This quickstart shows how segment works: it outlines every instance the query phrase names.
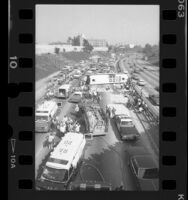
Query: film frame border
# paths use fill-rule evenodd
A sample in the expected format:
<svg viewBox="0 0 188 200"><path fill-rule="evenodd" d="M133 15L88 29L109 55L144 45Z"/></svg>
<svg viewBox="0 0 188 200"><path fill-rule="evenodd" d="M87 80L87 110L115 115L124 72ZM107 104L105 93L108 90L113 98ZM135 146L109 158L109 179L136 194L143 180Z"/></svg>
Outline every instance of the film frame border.
<svg viewBox="0 0 188 200"><path fill-rule="evenodd" d="M12 29L10 33L9 43L11 47L9 53L9 82L8 86L9 106L9 115L11 114L9 121L8 131L9 137L9 158L10 162L9 170L11 178L14 184L9 185L9 190L14 190L16 195L22 195L25 199L29 193L35 196L47 198L54 195L54 192L49 192L43 193L35 191L34 170L34 136L34 111L35 99L33 93L35 90L35 83L33 79L35 76L35 21L35 3L40 4L44 2L25 2L21 0L18 3L11 1L12 7L11 15L14 17L11 22ZM186 127L185 122L186 118L185 108L186 102L183 98L184 105L177 104L179 97L185 98L185 81L180 80L183 76L185 80L185 67L180 67L185 65L185 37L184 33L185 23L185 18L179 18L179 12L183 10L182 5L185 6L185 0L173 1L166 1L165 2L159 1L144 1L143 4L156 4L160 5L160 190L156 193L156 198L164 199L171 196L171 199L181 199L186 198L186 184L182 185L184 176L180 175L181 170L186 166L186 161L181 160L181 153L179 147L180 144L186 156ZM135 192L128 191L125 195L129 198L136 199L137 196L146 199L152 196L152 192ZM114 4L137 4L136 0L131 2L117 2ZM113 196L116 200L116 192L111 192L103 197ZM11 144L16 141L15 150L11 149ZM88 192L83 192L86 194L79 193L81 197L87 196ZM15 163L17 174L11 168ZM100 4L100 2L90 2L90 4ZM56 2L46 2L44 3L51 4ZM182 75L178 80L177 74ZM57 4L63 3L56 0ZM70 2L76 5L77 2ZM83 5L88 3L83 1ZM182 124L177 124L177 122L182 122ZM96 198L98 194L94 193ZM71 3L66 1L65 4Z"/></svg>

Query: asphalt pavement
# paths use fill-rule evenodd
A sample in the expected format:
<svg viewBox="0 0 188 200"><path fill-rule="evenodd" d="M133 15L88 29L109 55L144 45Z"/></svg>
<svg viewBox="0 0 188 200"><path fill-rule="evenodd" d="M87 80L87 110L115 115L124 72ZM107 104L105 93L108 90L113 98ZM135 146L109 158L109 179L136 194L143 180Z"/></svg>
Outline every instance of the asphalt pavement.
<svg viewBox="0 0 188 200"><path fill-rule="evenodd" d="M111 119L109 125L107 134L104 136L93 137L91 140L87 140L85 149L83 157L83 162L79 169L77 174L73 181L87 181L85 180L94 181L104 181L112 184L113 189L123 184L124 189L131 191L137 190L136 184L132 173L128 164L129 162L129 157L127 153L130 149L135 149L138 147L146 147L150 152L154 152L153 151L147 136L145 132L146 126L144 128L137 115L132 112L132 117L134 120L136 127L141 135L140 139L135 142L129 142L121 141L119 134L113 119ZM43 146L43 143L47 134L42 134L36 133L35 139L36 143L35 148L35 156L36 154L35 163L35 167L36 177L40 172L39 168L49 154L49 149ZM74 113L75 104L71 103L64 99L61 112L59 116L60 120L65 114L72 117L79 118ZM107 104L112 103L110 96L114 95L109 92L105 92L104 87L101 96L102 96L100 104L103 110ZM76 80L75 85L79 83ZM83 116L79 116L81 118Z"/></svg>

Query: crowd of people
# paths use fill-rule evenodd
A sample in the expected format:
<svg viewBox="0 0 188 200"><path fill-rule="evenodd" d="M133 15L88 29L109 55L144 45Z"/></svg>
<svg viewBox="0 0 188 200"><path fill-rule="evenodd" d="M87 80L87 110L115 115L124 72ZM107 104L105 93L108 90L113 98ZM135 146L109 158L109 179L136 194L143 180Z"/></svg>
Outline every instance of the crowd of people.
<svg viewBox="0 0 188 200"><path fill-rule="evenodd" d="M51 130L50 134L46 137L46 141L45 142L50 150L54 149L53 148L56 144L56 139L60 140L67 132L72 132L79 133L80 131L80 126L81 126L77 121L72 119L72 118L65 115L62 120L59 120L58 117L52 119L52 123Z"/></svg>

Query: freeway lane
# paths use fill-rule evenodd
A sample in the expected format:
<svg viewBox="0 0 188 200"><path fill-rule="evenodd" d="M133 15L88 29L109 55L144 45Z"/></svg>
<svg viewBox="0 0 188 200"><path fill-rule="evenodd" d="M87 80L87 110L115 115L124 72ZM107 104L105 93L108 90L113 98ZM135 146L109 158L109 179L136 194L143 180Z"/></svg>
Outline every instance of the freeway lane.
<svg viewBox="0 0 188 200"><path fill-rule="evenodd" d="M41 164L44 158L48 155L49 151L50 150L46 147L43 147L43 142L44 142L46 137L47 137L49 133L45 134L46 133L35 133L35 177L37 177L38 171ZM66 100L62 100L63 106L62 104L62 109L59 116L60 121L62 119L64 115L68 115L69 114L74 110L75 106L75 105L70 103ZM78 86L79 82L79 80L75 79L77 80L73 80L70 84L74 87ZM35 97L37 97L36 103L37 101L39 102L42 97L38 98L38 96ZM42 93L36 93L37 95ZM43 86L42 88L44 88Z"/></svg>
<svg viewBox="0 0 188 200"><path fill-rule="evenodd" d="M128 152L133 149L137 149L139 147L146 147L151 154L153 151L149 141L147 135L145 135L145 130L137 117L135 113L131 112L133 120L141 136L140 140L136 142L125 142L121 141L120 137L113 119L111 119L109 124L107 136L95 137L94 136L93 140L87 142L84 158L84 164L81 168L79 173L74 181L83 180L82 177L85 177L84 180L102 181L102 179L94 168L92 173L84 167L86 164L90 164L99 170L103 177L106 182L110 182L114 187L119 187L122 183L126 190L137 190L136 184L135 184L133 175L128 165L129 158L126 152ZM111 93L102 92L101 108L105 108L106 104L112 103L113 98ZM158 161L156 158L156 164Z"/></svg>
<svg viewBox="0 0 188 200"><path fill-rule="evenodd" d="M158 74L153 74L152 72L147 70L143 68L144 66L144 64L140 65L139 63L139 59L132 58L128 58L131 59L131 63L134 63L136 66L137 67L144 70L143 72L139 72L139 75L154 88L159 86L159 74L157 75ZM130 65L126 66L129 67L129 66Z"/></svg>
<svg viewBox="0 0 188 200"><path fill-rule="evenodd" d="M45 140L45 138L50 134L48 133L35 133L35 175L37 176L39 172L38 173L39 167L41 164L44 158L48 155L49 151L50 150L46 147L43 147L43 143ZM66 101L63 101L63 106L61 111L60 116L59 118L61 119L64 115L68 115L73 110L75 105L71 104Z"/></svg>
<svg viewBox="0 0 188 200"><path fill-rule="evenodd" d="M135 113L131 111L132 118L141 136L140 140L133 142L122 142L121 140L115 124L111 118L108 129L106 136L94 137L93 140L87 140L84 156L84 162L82 165L73 181L85 180L100 181L104 180L112 184L113 188L118 187L122 184L126 190L137 190L132 173L128 165L129 158L127 152L132 149L136 149L138 147L146 147L150 153L153 151L145 131L149 127L147 126L143 127L142 123L140 121ZM48 155L49 151L46 147L43 147L43 142L47 134L40 134L36 133L36 138L35 136L36 144L36 158L35 160L36 168L35 167L36 174L41 172L37 170L42 162L46 155ZM78 116L75 116L74 113L75 104L72 104L65 100L63 102L63 107L59 116L60 119L65 115L71 116L78 120ZM103 109L105 108L106 104L113 103L115 95L109 92L105 92L105 86L101 86L101 100L100 104ZM115 88L111 88L112 93ZM79 116L80 120L81 120L83 116ZM82 125L81 129L83 128L84 124L80 124ZM78 81L74 82L73 83L78 83ZM148 125L146 121L146 125Z"/></svg>
<svg viewBox="0 0 188 200"><path fill-rule="evenodd" d="M156 69L154 74L154 71L150 71L152 68L152 66L150 66L145 63L142 62L140 63L141 60L139 59L135 59L134 62L137 67L141 69L145 69L144 70L144 73L150 77L156 80L157 81L159 81L159 73L158 69L156 72ZM146 69L143 68L147 66L147 69ZM154 70L156 67L153 66ZM149 69L150 67L150 70L148 70Z"/></svg>
<svg viewBox="0 0 188 200"><path fill-rule="evenodd" d="M143 79L147 84L143 87L147 90L148 94L158 94L158 91L154 89L155 87L159 86L159 82L157 81L155 81L149 77L144 74L144 71L141 75L141 73L137 74L139 78ZM120 61L120 64L122 68L125 68L130 74L130 70L131 71L128 63L126 62L128 61L123 62L124 59Z"/></svg>
<svg viewBox="0 0 188 200"><path fill-rule="evenodd" d="M105 181L111 183L115 187L119 187L122 183L126 190L137 190L136 186L128 165L128 158L126 152L129 148L133 148L135 146L142 146L141 142L139 141L135 143L123 142L120 139L119 134L113 121L114 120L110 120L109 126L108 128L108 132L106 136L94 137L93 140L87 142L84 158L84 164L90 164L99 170L103 177ZM102 181L102 178L98 175L96 170L93 170L93 172L85 170L81 170L84 166L80 170L82 174L81 176L86 178L84 180ZM103 91L102 96L101 107L104 108L106 104L111 103L110 98L111 93L104 93ZM75 181L82 180L79 173L75 180Z"/></svg>
<svg viewBox="0 0 188 200"><path fill-rule="evenodd" d="M117 130L113 120L110 120L108 132L106 136L94 137L93 140L87 140L87 142L84 157L84 162L76 177L75 177L74 181L83 180L102 181L103 178L106 182L110 182L114 187L119 187L122 183L126 190L137 190L132 173L131 172L128 165L128 157L126 153L130 149L137 147L142 147L147 141L142 139L134 143L130 142L122 142L120 139L119 134ZM44 158L49 152L48 148L43 148L42 144L46 134L36 134L36 173L38 168L38 167ZM71 116L71 114L74 110L74 104L71 104L65 101L63 107L60 118L65 115ZM101 106L104 108L106 104L111 103L112 95L111 93L102 92L101 95L102 95ZM141 124L134 114L133 116L134 120L137 127L142 135L144 130Z"/></svg>

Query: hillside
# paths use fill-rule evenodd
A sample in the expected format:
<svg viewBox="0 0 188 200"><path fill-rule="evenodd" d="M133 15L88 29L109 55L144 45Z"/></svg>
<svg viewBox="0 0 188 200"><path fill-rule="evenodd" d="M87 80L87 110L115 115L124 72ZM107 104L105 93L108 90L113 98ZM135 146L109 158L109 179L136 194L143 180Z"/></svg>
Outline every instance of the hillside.
<svg viewBox="0 0 188 200"><path fill-rule="evenodd" d="M78 62L82 60L88 59L90 56L90 54L85 52L65 52L60 54L62 55L62 56L68 60Z"/></svg>
<svg viewBox="0 0 188 200"><path fill-rule="evenodd" d="M54 72L58 71L60 68L60 67L65 65L65 63L63 59L62 59L58 56L50 54L45 54L41 55L36 55L36 73L35 71L36 77L35 75L36 81L49 75Z"/></svg>
<svg viewBox="0 0 188 200"><path fill-rule="evenodd" d="M158 45L154 45L152 46L148 44L147 43L143 50L143 53L148 57L148 61L152 64L158 66L159 66L159 47Z"/></svg>
<svg viewBox="0 0 188 200"><path fill-rule="evenodd" d="M46 54L36 55L36 77L35 75L36 81L41 79L59 70L67 64L72 63L78 62L82 60L87 59L90 55L90 54L83 52L66 52L58 55L50 54Z"/></svg>

